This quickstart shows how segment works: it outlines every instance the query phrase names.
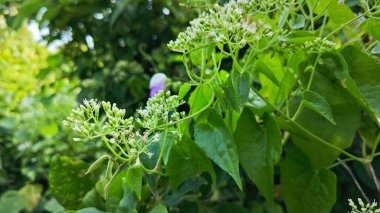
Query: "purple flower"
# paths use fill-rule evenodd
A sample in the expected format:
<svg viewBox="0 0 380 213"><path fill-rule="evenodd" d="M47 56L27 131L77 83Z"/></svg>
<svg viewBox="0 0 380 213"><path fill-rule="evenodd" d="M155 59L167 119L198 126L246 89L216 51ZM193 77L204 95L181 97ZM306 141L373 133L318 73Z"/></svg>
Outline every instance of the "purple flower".
<svg viewBox="0 0 380 213"><path fill-rule="evenodd" d="M151 77L149 86L150 92L150 97L152 97L159 92L164 90L165 88L165 82L167 78L165 74L161 73L156 73Z"/></svg>

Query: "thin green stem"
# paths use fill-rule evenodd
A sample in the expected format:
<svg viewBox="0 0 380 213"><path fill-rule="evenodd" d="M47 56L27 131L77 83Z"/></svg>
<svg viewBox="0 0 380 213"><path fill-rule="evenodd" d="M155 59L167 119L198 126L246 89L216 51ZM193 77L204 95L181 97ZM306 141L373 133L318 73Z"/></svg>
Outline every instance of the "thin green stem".
<svg viewBox="0 0 380 213"><path fill-rule="evenodd" d="M212 91L212 95L208 104L204 107L198 111L184 118L174 121L170 123L164 124L157 127L155 128L157 129L161 129L166 127L171 126L178 123L192 118L200 114L209 108L212 104L214 100L215 96L213 89Z"/></svg>
<svg viewBox="0 0 380 213"><path fill-rule="evenodd" d="M378 133L377 138L376 136L375 142L372 148L370 159L372 160L376 155L376 153L375 153L380 141L380 133Z"/></svg>
<svg viewBox="0 0 380 213"><path fill-rule="evenodd" d="M333 35L342 29L347 25L348 25L357 20L365 16L366 14L367 16L367 12L366 12L362 14L349 21L348 21L337 28L331 32L326 36L324 37L327 38Z"/></svg>
<svg viewBox="0 0 380 213"><path fill-rule="evenodd" d="M166 143L167 139L168 128L166 128L165 131L164 135L163 144L162 144L158 159L154 168L153 171L157 171L160 164L160 162L162 158Z"/></svg>
<svg viewBox="0 0 380 213"><path fill-rule="evenodd" d="M362 163L368 163L368 159L364 159L356 156L338 147L331 143L330 143L314 134L309 131L295 121L293 120L275 106L266 100L256 89L252 87L252 88L260 98L281 115L287 120L289 121L289 124L295 128L305 136L308 138L323 144L331 148L340 152L345 155L358 161Z"/></svg>

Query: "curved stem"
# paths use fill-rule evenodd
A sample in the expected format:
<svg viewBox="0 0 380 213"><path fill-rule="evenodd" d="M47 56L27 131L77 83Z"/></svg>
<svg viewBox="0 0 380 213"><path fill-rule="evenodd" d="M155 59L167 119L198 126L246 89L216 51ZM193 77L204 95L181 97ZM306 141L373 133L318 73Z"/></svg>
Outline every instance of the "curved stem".
<svg viewBox="0 0 380 213"><path fill-rule="evenodd" d="M154 168L153 171L157 171L158 168L160 164L160 162L162 158L166 143L167 139L168 128L165 129L163 144L162 144L158 159Z"/></svg>
<svg viewBox="0 0 380 213"><path fill-rule="evenodd" d="M266 100L256 89L252 87L252 88L260 98L264 101L273 109L282 115L285 119L289 121L292 126L296 128L299 132L301 132L310 139L314 140L327 146L345 155L358 161L362 163L368 163L369 161L368 159L364 159L356 156L332 144L314 134L289 117L279 109L275 106Z"/></svg>
<svg viewBox="0 0 380 213"><path fill-rule="evenodd" d="M366 12L362 14L349 21L348 21L337 28L330 33L326 36L324 37L327 38L333 35L342 29L347 25L357 20L366 15L367 15L367 12Z"/></svg>
<svg viewBox="0 0 380 213"><path fill-rule="evenodd" d="M372 160L376 155L375 153L380 141L380 134L379 132L376 138L376 140L372 148L370 159Z"/></svg>
<svg viewBox="0 0 380 213"><path fill-rule="evenodd" d="M171 126L180 122L187 120L196 116L200 114L209 108L212 104L215 97L214 91L212 89L212 95L208 104L204 107L198 111L184 118L177 120L173 122L161 125L156 127L156 129L160 129L168 126Z"/></svg>
<svg viewBox="0 0 380 213"><path fill-rule="evenodd" d="M354 174L347 164L344 162L339 158L337 158L337 159L346 170L352 179L355 185L358 189L362 195L365 199L367 203L370 203L370 201L364 191L360 185L358 180L356 178Z"/></svg>

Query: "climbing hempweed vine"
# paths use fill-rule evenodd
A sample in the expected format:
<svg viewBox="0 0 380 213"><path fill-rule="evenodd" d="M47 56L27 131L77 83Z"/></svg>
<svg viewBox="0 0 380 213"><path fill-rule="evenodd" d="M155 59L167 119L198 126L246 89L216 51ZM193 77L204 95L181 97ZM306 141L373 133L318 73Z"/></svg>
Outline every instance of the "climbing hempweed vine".
<svg viewBox="0 0 380 213"><path fill-rule="evenodd" d="M350 172L347 161L356 161L364 165L380 194L380 184L371 163L380 154L377 150L380 139L380 78L378 58L379 51L380 7L378 0L370 1L358 0L354 6L335 0L282 0L260 1L238 0L219 5L212 5L191 22L189 27L178 35L176 40L169 42L168 48L183 55L183 63L190 80L182 85L177 96L163 91L149 99L145 108L137 110L135 118L124 118L125 111L107 102L86 101L64 122L81 136L76 141L102 141L110 152L93 163L87 171L96 187L90 192L99 196L103 205L96 207L105 211L147 211L152 208L160 212L182 210L184 200L197 203L197 209L214 209L224 199L240 204L239 208L252 208L258 205L265 209L281 209L280 203L290 213L305 212L330 212L336 201L336 176L330 169L342 165ZM238 189L243 190L244 196L222 183L234 180ZM179 112L177 108L186 103L190 110ZM218 194L229 189L232 195L228 198ZM275 186L275 179L280 176L281 192ZM68 203L68 208L78 208L80 203ZM260 204L248 194L256 194L260 199ZM53 194L65 193L59 189L53 189ZM252 182L258 190L248 188ZM64 196L56 195L58 199L64 200ZM358 184L361 193L366 194ZM83 192L77 199L83 199ZM361 146L359 153L355 147Z"/></svg>

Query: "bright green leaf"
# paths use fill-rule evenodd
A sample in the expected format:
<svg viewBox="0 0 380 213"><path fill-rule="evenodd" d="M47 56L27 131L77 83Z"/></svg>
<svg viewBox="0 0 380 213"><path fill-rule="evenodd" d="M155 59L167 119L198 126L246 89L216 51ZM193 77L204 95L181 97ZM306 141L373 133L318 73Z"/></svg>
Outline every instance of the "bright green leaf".
<svg viewBox="0 0 380 213"><path fill-rule="evenodd" d="M280 86L280 85L276 77L269 67L263 62L264 61L259 60L258 61L257 60L255 64L257 67L258 71L264 75L268 78L274 83L278 86Z"/></svg>
<svg viewBox="0 0 380 213"><path fill-rule="evenodd" d="M376 39L379 40L380 40L380 31L378 30L380 27L380 20L375 18L369 18L366 22L364 26L365 30Z"/></svg>
<svg viewBox="0 0 380 213"><path fill-rule="evenodd" d="M185 84L184 82L183 86L182 84L179 90L178 97L180 100L184 98L189 91L191 87L191 85L190 84L186 82Z"/></svg>
<svg viewBox="0 0 380 213"><path fill-rule="evenodd" d="M156 205L149 213L166 213L168 212L165 206L160 203L161 204Z"/></svg>
<svg viewBox="0 0 380 213"><path fill-rule="evenodd" d="M212 90L209 86L205 85L199 85L191 94L188 103L189 103L191 111L191 114L193 114L201 110L202 109L209 103L212 96Z"/></svg>

